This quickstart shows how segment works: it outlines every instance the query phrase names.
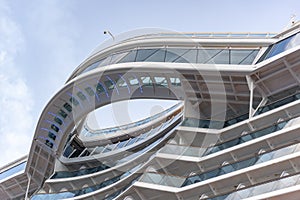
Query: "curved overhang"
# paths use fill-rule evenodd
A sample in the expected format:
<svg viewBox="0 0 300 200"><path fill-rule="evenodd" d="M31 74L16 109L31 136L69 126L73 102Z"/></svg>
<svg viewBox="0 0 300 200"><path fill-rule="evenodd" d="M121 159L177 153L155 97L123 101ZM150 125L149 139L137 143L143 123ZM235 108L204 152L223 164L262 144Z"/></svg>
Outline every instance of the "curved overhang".
<svg viewBox="0 0 300 200"><path fill-rule="evenodd" d="M135 39L118 43L96 52L89 57L81 64L77 67L71 75L67 82L73 78L79 73L87 66L102 58L106 57L112 53L139 48L175 47L188 48L204 48L208 47L213 48L259 48L266 47L275 42L279 39L269 38L251 38L253 39L245 38L200 38L201 39L187 37L179 38L172 38L166 37L164 38L157 38Z"/></svg>

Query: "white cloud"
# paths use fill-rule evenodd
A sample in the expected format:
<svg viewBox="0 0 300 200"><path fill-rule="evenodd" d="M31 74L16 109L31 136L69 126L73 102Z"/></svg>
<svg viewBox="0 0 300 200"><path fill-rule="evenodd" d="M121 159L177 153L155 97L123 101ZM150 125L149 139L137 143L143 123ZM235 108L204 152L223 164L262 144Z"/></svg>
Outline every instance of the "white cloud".
<svg viewBox="0 0 300 200"><path fill-rule="evenodd" d="M53 95L63 84L67 77L75 67L81 56L78 56L76 42L80 35L77 30L77 23L73 20L74 14L71 9L72 4L58 1L34 1L21 4L25 9L16 9L15 4L5 0L0 0L0 138L0 151L2 151L0 158L0 166L19 157L28 153L39 116L44 106Z"/></svg>
<svg viewBox="0 0 300 200"><path fill-rule="evenodd" d="M24 38L18 24L14 22L10 16L10 11L8 6L3 2L1 2L0 9L0 88L0 145L1 149L0 166L5 164L10 161L12 161L28 153L34 129L31 113L33 105L33 100L28 87L24 78L16 66L16 61L18 54L24 47Z"/></svg>

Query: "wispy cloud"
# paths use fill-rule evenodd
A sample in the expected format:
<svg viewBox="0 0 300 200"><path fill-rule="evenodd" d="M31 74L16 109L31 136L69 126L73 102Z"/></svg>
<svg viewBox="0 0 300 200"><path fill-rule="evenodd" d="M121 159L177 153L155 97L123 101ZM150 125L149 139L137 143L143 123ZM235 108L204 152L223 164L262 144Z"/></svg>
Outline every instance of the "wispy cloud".
<svg viewBox="0 0 300 200"><path fill-rule="evenodd" d="M27 86L24 78L16 66L16 60L19 53L24 49L25 43L23 35L17 23L13 21L11 17L10 18L11 11L7 5L2 1L0 5L0 138L1 136L0 142L1 150L0 165L3 165L10 161L12 161L23 155L27 154L29 149L33 132L33 122L31 112L33 105L33 99L29 87Z"/></svg>
<svg viewBox="0 0 300 200"><path fill-rule="evenodd" d="M73 4L69 2L62 2L58 0L48 1L33 1L24 3L20 2L17 3L4 0L0 0L0 138L0 151L2 151L2 156L0 156L0 166L19 157L28 153L39 116L45 105L58 89L61 88L68 76L84 56L78 54L80 48L76 46L76 42L80 37L80 32L74 19L75 14L72 11Z"/></svg>

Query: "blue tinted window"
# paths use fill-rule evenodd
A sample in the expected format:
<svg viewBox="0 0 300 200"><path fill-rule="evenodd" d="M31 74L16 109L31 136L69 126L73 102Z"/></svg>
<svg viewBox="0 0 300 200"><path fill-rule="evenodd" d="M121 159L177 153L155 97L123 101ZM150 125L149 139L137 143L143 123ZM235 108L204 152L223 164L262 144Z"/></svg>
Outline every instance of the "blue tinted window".
<svg viewBox="0 0 300 200"><path fill-rule="evenodd" d="M265 59L267 59L276 55L286 50L286 47L292 38L293 37L288 37L290 38L287 38L276 44L272 46L267 55Z"/></svg>
<svg viewBox="0 0 300 200"><path fill-rule="evenodd" d="M1 173L0 174L0 180L4 179L12 175L18 173L16 172L20 172L20 171L25 169L26 165L27 162L22 162L24 163L20 163L20 164L13 167Z"/></svg>
<svg viewBox="0 0 300 200"><path fill-rule="evenodd" d="M268 47L268 48L263 55L259 60L258 62L260 62L267 59L272 57L287 50L300 44L299 37L299 33L298 33L289 37L274 44Z"/></svg>

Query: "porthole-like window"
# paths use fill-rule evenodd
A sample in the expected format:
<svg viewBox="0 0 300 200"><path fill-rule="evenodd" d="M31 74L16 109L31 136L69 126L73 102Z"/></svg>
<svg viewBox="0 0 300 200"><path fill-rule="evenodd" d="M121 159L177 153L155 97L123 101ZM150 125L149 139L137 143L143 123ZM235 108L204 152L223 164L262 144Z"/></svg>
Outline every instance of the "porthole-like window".
<svg viewBox="0 0 300 200"><path fill-rule="evenodd" d="M72 106L70 104L66 103L63 105L64 107L68 112L72 112Z"/></svg>
<svg viewBox="0 0 300 200"><path fill-rule="evenodd" d="M60 125L62 125L62 123L63 123L61 119L57 117L56 118L55 116L54 121Z"/></svg>
<svg viewBox="0 0 300 200"><path fill-rule="evenodd" d="M60 109L58 113L61 117L66 118L67 117L67 113L64 111Z"/></svg>
<svg viewBox="0 0 300 200"><path fill-rule="evenodd" d="M50 137L53 141L54 140L56 139L56 135L54 133L50 132L48 132L49 139Z"/></svg>

